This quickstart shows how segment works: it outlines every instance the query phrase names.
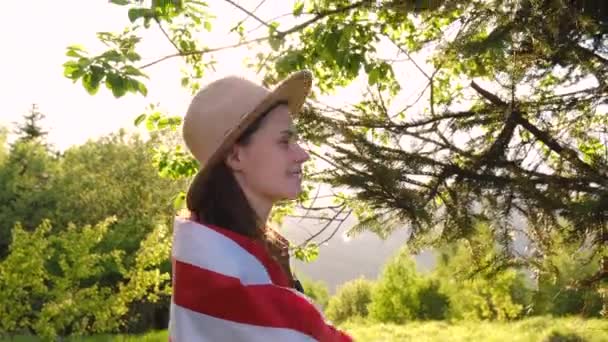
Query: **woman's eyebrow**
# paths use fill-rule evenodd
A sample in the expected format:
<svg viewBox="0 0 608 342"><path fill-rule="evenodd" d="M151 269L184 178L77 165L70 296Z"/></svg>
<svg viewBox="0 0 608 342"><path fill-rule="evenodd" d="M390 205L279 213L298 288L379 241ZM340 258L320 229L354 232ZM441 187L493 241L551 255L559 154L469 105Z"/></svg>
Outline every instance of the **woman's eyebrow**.
<svg viewBox="0 0 608 342"><path fill-rule="evenodd" d="M283 135L293 136L298 134L298 132L296 128L292 127L291 128L284 130L280 133Z"/></svg>

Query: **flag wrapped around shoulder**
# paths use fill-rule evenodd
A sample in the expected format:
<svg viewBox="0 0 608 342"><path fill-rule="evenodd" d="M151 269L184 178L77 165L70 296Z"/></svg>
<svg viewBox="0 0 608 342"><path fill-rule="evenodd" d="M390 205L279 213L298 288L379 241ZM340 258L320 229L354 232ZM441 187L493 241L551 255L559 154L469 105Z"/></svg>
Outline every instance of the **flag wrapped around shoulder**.
<svg viewBox="0 0 608 342"><path fill-rule="evenodd" d="M171 342L226 341L238 342L242 341L329 342L346 342L352 339L326 322L323 316L306 296L287 286L289 280L276 261L270 257L262 245L248 238L222 228L205 225L178 217L175 221L172 254L173 292L170 310L169 333Z"/></svg>

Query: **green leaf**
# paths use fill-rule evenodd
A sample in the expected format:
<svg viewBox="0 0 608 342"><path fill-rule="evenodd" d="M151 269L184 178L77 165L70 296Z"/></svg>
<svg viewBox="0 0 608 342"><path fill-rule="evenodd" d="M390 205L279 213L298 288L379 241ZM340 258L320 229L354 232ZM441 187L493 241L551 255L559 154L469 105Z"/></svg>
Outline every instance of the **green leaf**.
<svg viewBox="0 0 608 342"><path fill-rule="evenodd" d="M198 5L202 7L208 7L208 6L207 2L203 1L195 0L190 0L190 4L191 3Z"/></svg>
<svg viewBox="0 0 608 342"><path fill-rule="evenodd" d="M161 113L157 111L149 115L146 121L146 128L150 131L156 130L157 122L161 119L162 115Z"/></svg>
<svg viewBox="0 0 608 342"><path fill-rule="evenodd" d="M380 77L380 70L377 68L373 68L368 74L368 83L370 86L373 85L377 84Z"/></svg>
<svg viewBox="0 0 608 342"><path fill-rule="evenodd" d="M184 206L186 196L185 192L181 191L182 192L178 193L174 200L173 205L175 210L179 210L185 207Z"/></svg>
<svg viewBox="0 0 608 342"><path fill-rule="evenodd" d="M141 56L137 53L133 51L129 51L125 56L126 56L128 60L133 61L137 61L141 60Z"/></svg>
<svg viewBox="0 0 608 342"><path fill-rule="evenodd" d="M80 57L84 57L76 50L70 49L66 52L66 56L78 58Z"/></svg>
<svg viewBox="0 0 608 342"><path fill-rule="evenodd" d="M144 19L144 26L147 30L148 29L150 28L151 18L152 17L146 16Z"/></svg>
<svg viewBox="0 0 608 342"><path fill-rule="evenodd" d="M128 14L129 19L132 23L136 21L138 19L142 17L146 18L150 18L154 15L153 14L152 10L145 8L133 8L129 9Z"/></svg>
<svg viewBox="0 0 608 342"><path fill-rule="evenodd" d="M121 97L125 95L128 89L128 82L123 78L121 76L114 73L109 73L106 77L106 86L111 90L113 95L117 98Z"/></svg>
<svg viewBox="0 0 608 342"><path fill-rule="evenodd" d="M122 70L126 75L139 76L145 77L148 78L148 76L139 69L130 65L126 65L126 66L122 68Z"/></svg>
<svg viewBox="0 0 608 342"><path fill-rule="evenodd" d="M69 46L68 45L67 49L79 51L84 52L86 52L85 48L81 45L77 44L74 44Z"/></svg>
<svg viewBox="0 0 608 342"><path fill-rule="evenodd" d="M188 47L189 46L187 41L183 40L181 40L180 39L179 44L181 51L187 51L189 50Z"/></svg>
<svg viewBox="0 0 608 342"><path fill-rule="evenodd" d="M159 130L168 127L170 123L168 118L166 117L162 117L164 118L159 119L157 123L157 127Z"/></svg>
<svg viewBox="0 0 608 342"><path fill-rule="evenodd" d="M122 6L130 4L130 1L128 0L110 0L111 3Z"/></svg>
<svg viewBox="0 0 608 342"><path fill-rule="evenodd" d="M120 62L124 61L124 58L118 51L114 50L111 50L104 52L100 57L107 60L115 62Z"/></svg>
<svg viewBox="0 0 608 342"><path fill-rule="evenodd" d="M146 127L148 131L153 131L155 128L155 122L151 120L150 119L149 117L148 120L146 122Z"/></svg>
<svg viewBox="0 0 608 342"><path fill-rule="evenodd" d="M317 259L319 254L319 248L317 244L313 243L310 243L303 247L299 247L295 248L294 252L294 256L298 259L305 262L311 262Z"/></svg>
<svg viewBox="0 0 608 342"><path fill-rule="evenodd" d="M272 37L270 37L269 40L268 40L271 47L274 51L277 51L281 46L284 40L278 37L274 36Z"/></svg>
<svg viewBox="0 0 608 342"><path fill-rule="evenodd" d="M92 64L92 60L88 58L82 57L83 58L79 58L78 62L77 62L80 66L84 68L87 67Z"/></svg>
<svg viewBox="0 0 608 342"><path fill-rule="evenodd" d="M158 111L153 113L149 116L148 120L154 123L156 123L162 116L161 112Z"/></svg>
<svg viewBox="0 0 608 342"><path fill-rule="evenodd" d="M181 83L182 87L187 87L189 83L189 79L188 77L184 77L181 79Z"/></svg>
<svg viewBox="0 0 608 342"><path fill-rule="evenodd" d="M270 35L274 34L277 30L280 24L278 22L274 21L269 24L269 33Z"/></svg>
<svg viewBox="0 0 608 342"><path fill-rule="evenodd" d="M92 66L90 72L84 75L82 79L82 83L85 88L90 95L95 95L98 91L101 80L105 77L105 70L98 66Z"/></svg>
<svg viewBox="0 0 608 342"><path fill-rule="evenodd" d="M148 91L146 85L141 82L137 81L137 89L144 97L147 96Z"/></svg>
<svg viewBox="0 0 608 342"><path fill-rule="evenodd" d="M298 16L300 16L303 12L304 6L304 2L302 1L297 1L294 5L293 11L293 15L297 17Z"/></svg>
<svg viewBox="0 0 608 342"><path fill-rule="evenodd" d="M145 120L147 115L145 113L141 113L134 121L134 125L137 126L139 126L143 120Z"/></svg>
<svg viewBox="0 0 608 342"><path fill-rule="evenodd" d="M66 77L75 81L76 80L81 77L84 73L84 69L78 62L74 61L69 61L63 64L64 70L64 77Z"/></svg>
<svg viewBox="0 0 608 342"><path fill-rule="evenodd" d="M181 125L182 121L182 118L178 116L174 116L176 117L170 117L168 118L169 124L173 130L177 129L178 126Z"/></svg>
<svg viewBox="0 0 608 342"><path fill-rule="evenodd" d="M212 29L212 25L210 21L205 21L203 25L204 25L205 31L206 29L209 33Z"/></svg>

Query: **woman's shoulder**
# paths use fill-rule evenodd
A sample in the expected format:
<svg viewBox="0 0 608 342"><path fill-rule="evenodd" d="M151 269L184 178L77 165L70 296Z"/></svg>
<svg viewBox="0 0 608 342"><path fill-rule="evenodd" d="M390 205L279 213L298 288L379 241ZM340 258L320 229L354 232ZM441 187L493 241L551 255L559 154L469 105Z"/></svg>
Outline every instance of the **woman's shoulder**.
<svg viewBox="0 0 608 342"><path fill-rule="evenodd" d="M230 232L220 227L216 227L182 218L176 218L173 237L172 256L177 262L184 262L203 270L208 271L238 280L244 284L270 284L272 280L261 257L263 251L253 245L251 239L231 236Z"/></svg>

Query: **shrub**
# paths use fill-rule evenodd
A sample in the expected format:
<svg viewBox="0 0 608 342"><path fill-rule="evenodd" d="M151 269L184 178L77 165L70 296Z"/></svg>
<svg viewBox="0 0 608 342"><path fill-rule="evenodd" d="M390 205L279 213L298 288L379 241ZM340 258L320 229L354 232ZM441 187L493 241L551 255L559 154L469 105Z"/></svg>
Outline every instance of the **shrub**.
<svg viewBox="0 0 608 342"><path fill-rule="evenodd" d="M161 295L169 295L169 274L160 272L157 266L167 258L171 246L166 226L159 225L141 243L132 267L126 268L123 261L124 253L118 250L100 252L98 247L114 219L107 219L94 226L78 227L74 225L55 233L47 219L31 233L27 232L19 225L14 226L8 255L0 264L0 331L10 333L29 331L46 340L54 340L57 336L82 335L93 333L114 332L124 325L130 303L143 299L154 301ZM109 268L119 269L124 279L116 284L101 284L96 281Z"/></svg>
<svg viewBox="0 0 608 342"><path fill-rule="evenodd" d="M304 289L305 294L317 304L320 309L323 310L326 308L329 300L329 291L326 284L321 281L313 281L308 279L304 277L300 277L301 282Z"/></svg>
<svg viewBox="0 0 608 342"><path fill-rule="evenodd" d="M425 285L426 281L416 270L415 264L407 248L404 248L386 264L378 281L372 292L372 301L370 305L370 317L375 320L383 322L388 322L401 323L418 318L421 306L419 297L422 289Z"/></svg>
<svg viewBox="0 0 608 342"><path fill-rule="evenodd" d="M338 324L353 318L364 318L368 316L368 307L371 301L372 282L363 278L359 278L344 284L338 288L336 295L329 299L326 311L326 315L329 319Z"/></svg>

